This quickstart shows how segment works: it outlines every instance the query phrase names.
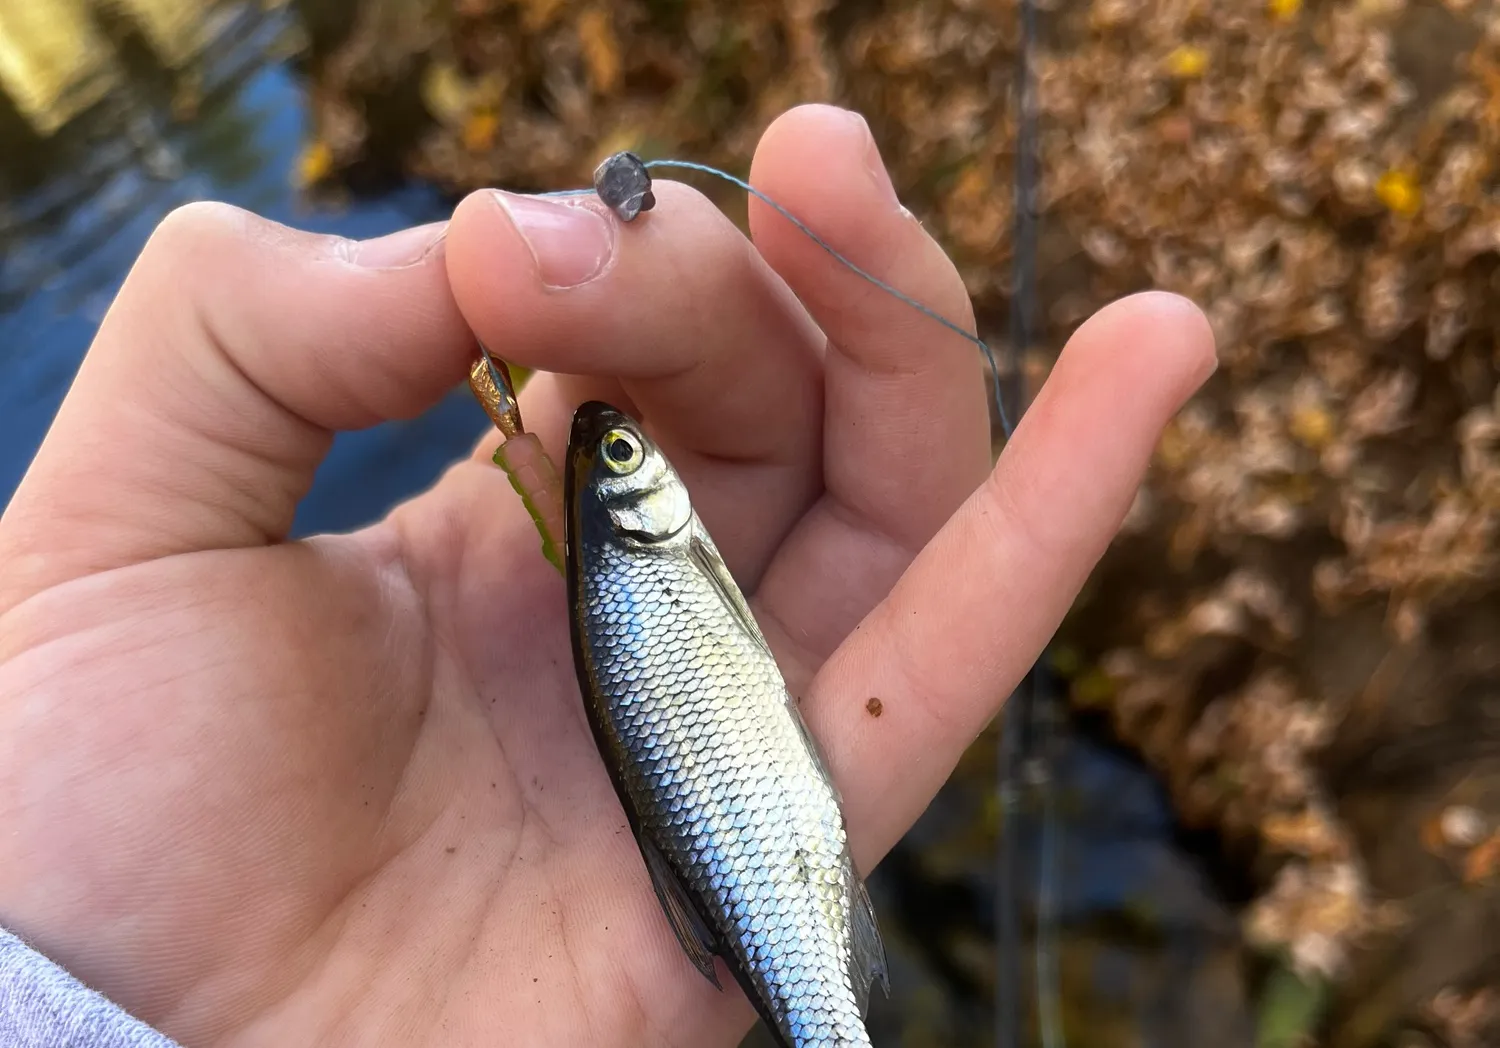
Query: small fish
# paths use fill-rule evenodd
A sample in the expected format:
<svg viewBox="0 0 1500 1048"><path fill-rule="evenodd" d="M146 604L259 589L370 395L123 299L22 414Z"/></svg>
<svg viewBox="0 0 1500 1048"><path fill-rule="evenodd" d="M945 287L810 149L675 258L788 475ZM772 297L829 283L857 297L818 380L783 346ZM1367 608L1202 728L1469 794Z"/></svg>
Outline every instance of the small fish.
<svg viewBox="0 0 1500 1048"><path fill-rule="evenodd" d="M630 418L604 403L587 402L574 415L565 470L567 583L575 664L590 723L668 921L690 960L717 987L714 956L721 958L784 1048L855 1048L871 1044L863 1021L874 982L888 993L885 955L871 901L851 859L839 797L752 612L691 505L687 489L662 452Z"/></svg>

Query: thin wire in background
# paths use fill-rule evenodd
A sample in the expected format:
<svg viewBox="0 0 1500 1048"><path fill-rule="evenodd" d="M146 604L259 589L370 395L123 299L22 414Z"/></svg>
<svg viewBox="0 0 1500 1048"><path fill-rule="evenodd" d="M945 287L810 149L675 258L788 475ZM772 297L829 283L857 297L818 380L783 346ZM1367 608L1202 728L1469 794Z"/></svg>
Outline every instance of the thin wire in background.
<svg viewBox="0 0 1500 1048"><path fill-rule="evenodd" d="M642 162L647 170L667 168L686 170L710 175L734 185L772 208L848 270L978 347L984 356L992 375L992 390L999 419L1007 438L1013 430L1005 406L1001 373L992 349L983 339L930 307L858 266L828 243L787 208L769 195L737 176L713 166L692 161L665 158ZM542 196L573 196L595 193L595 189L571 189L543 193Z"/></svg>
<svg viewBox="0 0 1500 1048"><path fill-rule="evenodd" d="M1038 1024L1043 1048L1063 1048L1057 939L1061 836L1055 780L1061 711L1045 651L1008 703L1001 720L998 787L1002 819L999 845L996 911L997 925L996 1037L999 1048L1020 1048L1025 1012L1021 1005L1021 916L1023 905L1019 885L1027 865L1021 823L1027 810L1041 808L1035 888L1035 981ZM1033 61L1038 31L1038 12L1035 0L1019 0L1020 31L1015 70L1016 125L1012 295L1009 312L1010 372L1009 398L1019 418L1026 408L1024 358L1036 341L1040 166L1038 109Z"/></svg>

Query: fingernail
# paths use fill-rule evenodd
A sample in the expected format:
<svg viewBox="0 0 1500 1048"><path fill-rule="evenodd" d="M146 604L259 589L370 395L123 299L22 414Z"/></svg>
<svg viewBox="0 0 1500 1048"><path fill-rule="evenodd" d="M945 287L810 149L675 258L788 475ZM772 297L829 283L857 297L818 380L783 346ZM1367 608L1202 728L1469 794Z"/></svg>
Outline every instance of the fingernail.
<svg viewBox="0 0 1500 1048"><path fill-rule="evenodd" d="M857 134L863 138L865 165L882 197L894 208L900 207L898 198L888 171L866 120L861 114L851 111L846 111Z"/></svg>
<svg viewBox="0 0 1500 1048"><path fill-rule="evenodd" d="M615 238L613 226L604 216L586 206L495 190L493 195L527 244L535 260L542 283L548 288L565 289L580 286L600 276L607 268L613 255Z"/></svg>
<svg viewBox="0 0 1500 1048"><path fill-rule="evenodd" d="M401 269L415 265L427 259L440 250L445 240L448 222L439 222L407 229L369 240L348 242L347 255L349 261L364 268L377 269Z"/></svg>

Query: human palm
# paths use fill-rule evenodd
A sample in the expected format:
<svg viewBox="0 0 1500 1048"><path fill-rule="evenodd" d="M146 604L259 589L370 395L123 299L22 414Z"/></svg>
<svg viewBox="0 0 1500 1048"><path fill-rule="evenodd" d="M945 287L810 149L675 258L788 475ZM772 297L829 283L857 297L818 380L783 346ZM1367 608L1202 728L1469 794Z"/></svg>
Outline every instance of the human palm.
<svg viewBox="0 0 1500 1048"><path fill-rule="evenodd" d="M48 439L0 524L0 921L183 1044L734 1045L754 1015L736 988L716 992L683 957L661 913L586 724L571 663L563 588L486 443L427 492L356 534L284 542L294 509L334 431L419 413L462 377L477 333L497 354L541 370L522 396L526 422L560 456L572 405L594 396L638 414L683 474L700 513L747 594L839 782L859 864L867 870L915 819L1049 636L1128 507L1161 425L1212 367L1212 341L1197 310L1165 295L1126 299L1077 332L1017 435L991 472L982 376L975 349L846 271L767 208L752 208L753 247L697 193L666 183L657 210L626 227L588 203L470 197L447 224L360 245L297 234L222 207L192 207L166 221L118 298ZM810 106L784 115L760 143L752 178L863 267L957 320L971 317L963 286L941 251L896 203L862 120Z"/></svg>

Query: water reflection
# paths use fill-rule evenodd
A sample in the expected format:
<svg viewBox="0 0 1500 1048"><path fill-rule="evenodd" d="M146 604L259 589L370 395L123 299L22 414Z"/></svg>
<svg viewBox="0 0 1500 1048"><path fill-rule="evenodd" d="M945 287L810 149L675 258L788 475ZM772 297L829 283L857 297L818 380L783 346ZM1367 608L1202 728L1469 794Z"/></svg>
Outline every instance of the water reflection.
<svg viewBox="0 0 1500 1048"><path fill-rule="evenodd" d="M0 448L0 492L8 500L130 264L159 220L174 207L198 199L220 199L307 229L365 238L445 215L450 203L428 188L407 184L331 207L310 205L296 190L298 163L309 134L301 61L352 18L350 3L309 1L292 6L186 0L0 0ZM1204 1042L1236 1048L1252 1040L1236 922L1190 852L1178 845L1163 795L1136 762L1074 733L1061 744L1055 770L1062 839L1055 881L1061 931L1058 947L1063 1022L1071 1044L1188 1046ZM943 793L871 880L891 953L893 998L875 1002L871 1025L877 1045L957 1046L993 1044L998 818L994 736L978 740ZM418 420L339 437L296 521L298 533L355 527L426 484L488 426L463 390ZM1028 962L1014 999L1035 1000ZM1022 849L1035 853L1034 819L1017 835ZM1033 879L1027 878L1022 908L1034 913Z"/></svg>
<svg viewBox="0 0 1500 1048"><path fill-rule="evenodd" d="M1253 1044L1237 921L1199 864L1177 845L1172 817L1163 794L1133 759L1074 733L1061 740L1054 765L1061 857L1051 888L1058 901L1061 1022L1069 1043L1107 1048L1141 1045L1186 1046L1202 1044L1201 1029L1214 1029L1213 1044L1236 1048ZM995 1043L991 1004L996 968L996 739L987 732L970 750L941 794L872 879L878 907L890 917L894 997L875 1008L871 1027L877 1044L979 1046ZM1023 1045L1037 1044L1034 923L1023 928L1023 982L1010 996L1022 1003ZM1029 855L1038 853L1037 820L1028 817L1017 839ZM1023 913L1036 913L1035 878L1021 879Z"/></svg>
<svg viewBox="0 0 1500 1048"><path fill-rule="evenodd" d="M298 157L309 135L299 67L307 37L300 14L287 7L194 0L139 0L94 4L71 0L0 0L0 67L7 70L0 105L0 432L0 494L7 501L41 439L110 301L152 229L173 207L199 199L223 200L301 228L365 238L446 215L450 203L421 186L398 186L379 197L314 208L295 188ZM340 436L297 518L297 533L351 528L375 518L396 499L423 487L484 430L484 416L457 389L451 398L419 419Z"/></svg>

